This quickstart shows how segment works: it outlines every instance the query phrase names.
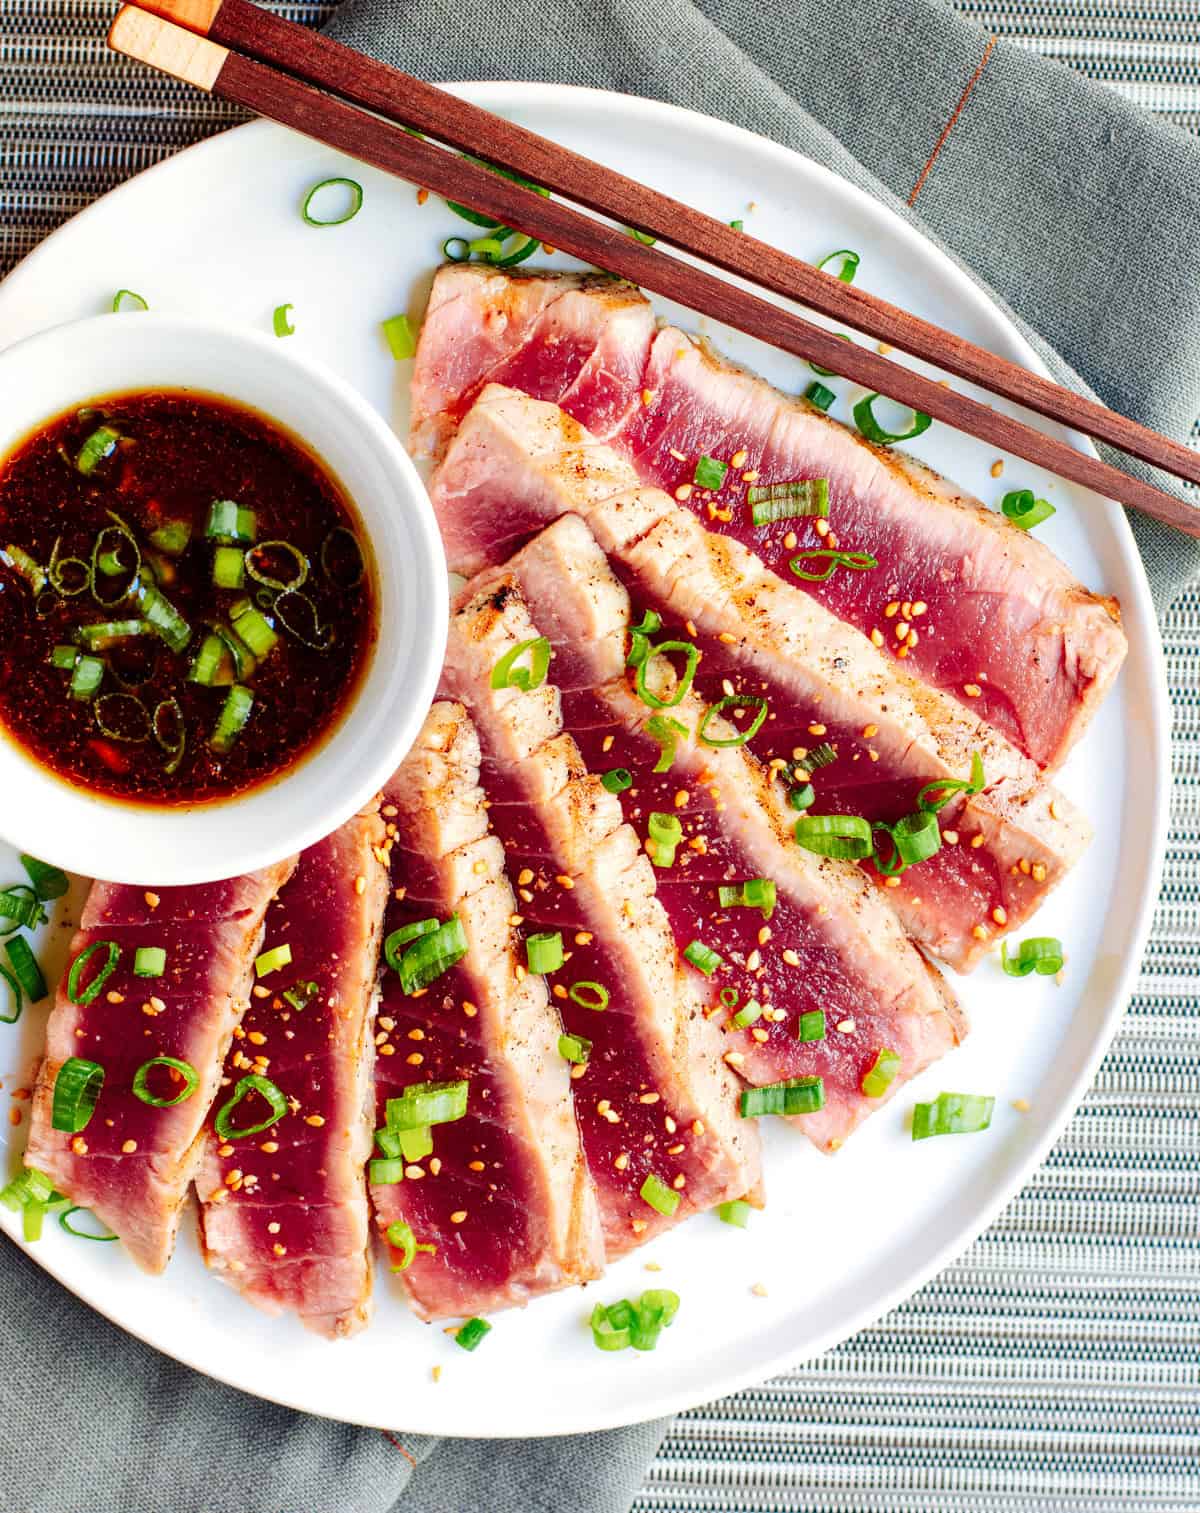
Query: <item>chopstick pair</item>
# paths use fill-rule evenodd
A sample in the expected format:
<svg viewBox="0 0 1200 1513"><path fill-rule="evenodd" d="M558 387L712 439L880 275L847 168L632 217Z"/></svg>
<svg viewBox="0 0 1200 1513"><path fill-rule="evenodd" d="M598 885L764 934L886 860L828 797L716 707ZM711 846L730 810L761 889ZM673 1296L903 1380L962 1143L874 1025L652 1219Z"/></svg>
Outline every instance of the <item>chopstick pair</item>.
<svg viewBox="0 0 1200 1513"><path fill-rule="evenodd" d="M629 235L630 228L822 314L1187 480L1200 484L1200 454L650 188L409 75L241 0L143 0L123 7L109 32L111 48L418 185L810 362L1185 532L1200 537L1200 509L938 382L900 366L726 280ZM618 223L613 226L482 167L458 152L472 153Z"/></svg>

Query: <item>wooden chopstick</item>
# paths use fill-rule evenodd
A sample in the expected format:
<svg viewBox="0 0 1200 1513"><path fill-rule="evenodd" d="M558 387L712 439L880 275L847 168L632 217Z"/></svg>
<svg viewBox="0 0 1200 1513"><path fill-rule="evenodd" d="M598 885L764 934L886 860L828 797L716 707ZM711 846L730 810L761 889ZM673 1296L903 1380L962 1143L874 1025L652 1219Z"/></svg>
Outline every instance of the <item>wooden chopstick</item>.
<svg viewBox="0 0 1200 1513"><path fill-rule="evenodd" d="M118 51L498 220L799 357L807 359L994 445L1193 535L1200 535L1200 510L1025 424L838 336L772 303L564 204L541 196L380 118L385 111L467 150L478 151L550 189L565 184L563 159L625 187L628 201L590 192L580 200L611 215L618 202L642 213L619 216L624 223L667 239L761 284L767 264L796 271L824 297L820 309L845 318L834 297L856 296L856 309L870 313L893 308L758 241L401 73L238 0L146 0L145 5L123 7L110 31L110 45ZM1085 404L1120 426L1142 433L1143 428L896 310L896 319L978 354L983 363L1009 368L1024 381L1049 389L1055 398L1054 418L1101 434L1056 399ZM1181 474L1200 480L1200 458L1148 430L1135 451ZM280 60L278 68L212 39L235 33L243 46ZM507 132L518 138L520 162L495 147ZM294 65L336 92L336 96L293 74ZM167 12L185 22L190 32L162 18ZM705 231L708 241L690 236L693 225ZM366 114L351 99L381 113ZM941 351L931 359L948 366Z"/></svg>

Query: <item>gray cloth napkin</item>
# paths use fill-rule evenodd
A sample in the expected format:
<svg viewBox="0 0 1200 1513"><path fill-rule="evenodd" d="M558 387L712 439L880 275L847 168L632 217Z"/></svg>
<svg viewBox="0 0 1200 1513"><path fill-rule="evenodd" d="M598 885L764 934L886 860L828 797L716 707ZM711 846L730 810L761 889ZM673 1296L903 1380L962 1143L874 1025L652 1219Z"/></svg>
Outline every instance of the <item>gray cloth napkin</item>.
<svg viewBox="0 0 1200 1513"><path fill-rule="evenodd" d="M809 0L667 0L493 0L481 7L450 0L346 0L332 27L342 39L429 78L550 78L652 95L738 122L819 160L918 221L1012 310L1057 375L1168 434L1185 438L1200 407L1200 145L1060 66L990 38L934 0L858 0L850 7ZM662 1423L566 1440L440 1442L404 1434L402 1404L390 1435L331 1423L259 1402L188 1371L106 1323L49 1280L13 1245L0 1248L0 1407L0 1513L544 1513L624 1513L666 1428ZM1158 604L1163 607L1200 568L1200 546L1146 523L1135 523Z"/></svg>

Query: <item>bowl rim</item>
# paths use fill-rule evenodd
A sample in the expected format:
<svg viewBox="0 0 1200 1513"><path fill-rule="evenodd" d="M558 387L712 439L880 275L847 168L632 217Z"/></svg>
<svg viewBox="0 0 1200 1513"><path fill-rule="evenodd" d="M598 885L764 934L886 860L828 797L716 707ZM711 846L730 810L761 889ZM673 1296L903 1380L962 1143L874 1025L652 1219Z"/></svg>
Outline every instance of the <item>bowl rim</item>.
<svg viewBox="0 0 1200 1513"><path fill-rule="evenodd" d="M62 375L43 384L59 398L36 408L42 419L0 420L0 466L39 426L88 398L166 388L220 398L251 410L298 442L339 486L368 534L376 571L378 624L353 691L335 725L291 767L240 793L192 804L143 804L87 790L44 766L0 725L0 775L7 788L3 835L18 850L43 857L70 872L120 883L186 887L258 870L319 841L368 803L410 750L436 691L448 628L448 579L441 539L423 478L387 420L345 379L317 358L246 326L154 310L82 317L32 334L0 351L0 394L32 363L45 374L57 358L101 337L109 351L91 355L114 370L110 381L77 380L69 360L57 364ZM239 351L256 361L259 378L273 367L314 420L312 428L276 411L236 362ZM419 634L408 638L404 655L384 660L391 635L384 604L397 608L400 582L419 597ZM375 486L352 488L313 431L349 436ZM331 791L326 772L356 737L369 709L395 716L355 749L354 778ZM228 349L227 378L188 377L199 343ZM186 841L203 825L222 831L229 861L191 856ZM110 816L118 816L129 844L102 849L92 832L111 830ZM165 361L180 370L171 383L138 377L135 368ZM290 787L299 802L283 804L279 794ZM112 340L120 331L138 338L129 344ZM272 825L255 825L270 809Z"/></svg>

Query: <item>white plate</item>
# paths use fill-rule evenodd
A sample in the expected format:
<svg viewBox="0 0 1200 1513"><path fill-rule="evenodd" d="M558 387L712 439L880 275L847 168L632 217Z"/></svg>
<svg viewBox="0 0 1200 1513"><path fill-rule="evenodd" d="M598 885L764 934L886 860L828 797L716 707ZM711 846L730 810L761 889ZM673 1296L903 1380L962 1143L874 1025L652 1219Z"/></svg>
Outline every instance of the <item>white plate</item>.
<svg viewBox="0 0 1200 1513"><path fill-rule="evenodd" d="M602 1281L499 1317L483 1348L467 1356L439 1329L413 1321L382 1274L373 1326L347 1344L319 1342L288 1319L267 1319L206 1274L189 1234L164 1278L148 1282L115 1246L87 1245L51 1226L30 1252L47 1270L123 1327L190 1365L257 1395L350 1422L448 1435L522 1436L599 1429L685 1408L751 1383L826 1349L876 1319L964 1249L1036 1167L1085 1090L1123 1010L1148 929L1164 842L1168 707L1157 635L1141 564L1119 509L1010 460L999 483L989 476L994 453L936 425L921 439L920 456L993 502L1005 488L1029 484L1059 507L1039 533L1089 585L1120 597L1131 646L1123 677L1061 781L1098 824L1091 853L1038 916L1038 933L1061 935L1071 954L1065 980L1005 978L991 961L958 984L974 1028L966 1045L907 1088L833 1159L820 1157L789 1129L768 1130L769 1208L744 1233L703 1216L613 1267ZM111 194L55 235L0 287L0 342L106 307L116 289L135 288L155 307L268 327L276 304L293 303L297 344L333 365L401 427L408 368L389 361L378 322L403 308L418 316L441 240L459 227L436 199L419 208L413 189L261 122L189 150ZM493 84L464 87L470 98L725 219L744 217L755 234L809 259L844 246L860 250L862 285L1037 371L1039 360L1013 328L946 259L891 213L822 168L738 129L652 102L555 86ZM649 1285L675 1287L683 1297L679 1318L653 1355L598 1355L581 1321L594 1302L634 1294ZM905 1130L905 1110L943 1089L997 1094L995 1123L987 1135L913 1145ZM298 216L303 190L322 177L349 172L365 184L365 209L339 229L310 230ZM20 1030L0 1033L0 1070L6 1090L29 1080L45 1011L27 1011ZM808 382L804 365L720 330L709 331L725 348L792 390ZM15 855L0 849L0 883L18 875ZM61 954L65 932L55 920L44 933Z"/></svg>

